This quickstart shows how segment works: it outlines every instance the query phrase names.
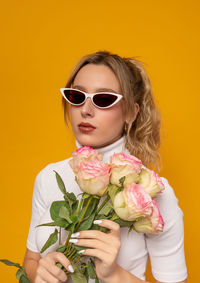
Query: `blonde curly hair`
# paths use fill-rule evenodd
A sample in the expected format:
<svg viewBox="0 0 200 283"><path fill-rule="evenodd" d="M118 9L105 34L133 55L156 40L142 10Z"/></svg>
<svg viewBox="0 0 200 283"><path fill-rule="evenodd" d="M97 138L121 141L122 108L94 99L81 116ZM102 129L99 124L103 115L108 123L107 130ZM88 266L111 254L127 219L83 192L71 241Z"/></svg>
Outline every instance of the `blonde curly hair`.
<svg viewBox="0 0 200 283"><path fill-rule="evenodd" d="M140 159L145 166L154 170L160 171L161 158L159 153L160 143L160 138L161 116L155 104L151 86L149 78L143 66L142 62L134 58L127 58L121 57L116 54L113 54L107 51L101 51L84 56L77 64L70 75L65 88L71 87L77 74L82 67L88 64L102 64L108 66L114 73L118 79L120 84L125 102L125 109L128 117L135 117L135 103L139 104L139 111L135 120L129 122L126 126L125 137L126 135L126 147L130 152L133 155ZM64 110L64 119L67 126L69 118L69 105L63 97L62 99L62 103Z"/></svg>

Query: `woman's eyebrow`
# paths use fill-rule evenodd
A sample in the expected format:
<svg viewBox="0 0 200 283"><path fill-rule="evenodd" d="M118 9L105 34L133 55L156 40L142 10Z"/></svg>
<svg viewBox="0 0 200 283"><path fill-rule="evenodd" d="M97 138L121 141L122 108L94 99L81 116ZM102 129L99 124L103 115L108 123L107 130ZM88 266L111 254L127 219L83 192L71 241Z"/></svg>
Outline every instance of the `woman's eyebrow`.
<svg viewBox="0 0 200 283"><path fill-rule="evenodd" d="M94 91L96 92L107 92L118 93L118 92L110 88L99 88ZM74 85L73 88L75 88L81 90L85 92L87 92L87 89L82 86L78 85Z"/></svg>

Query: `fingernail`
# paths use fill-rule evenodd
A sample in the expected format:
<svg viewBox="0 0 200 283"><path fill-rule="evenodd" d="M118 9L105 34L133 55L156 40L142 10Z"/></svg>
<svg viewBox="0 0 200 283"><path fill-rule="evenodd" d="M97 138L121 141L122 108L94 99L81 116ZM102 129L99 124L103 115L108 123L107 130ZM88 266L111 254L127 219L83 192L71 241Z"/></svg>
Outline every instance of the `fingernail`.
<svg viewBox="0 0 200 283"><path fill-rule="evenodd" d="M78 241L78 239L70 239L69 242L72 243L77 243Z"/></svg>
<svg viewBox="0 0 200 283"><path fill-rule="evenodd" d="M71 273L75 272L74 271L73 267L71 266L73 265L69 265L68 268Z"/></svg>
<svg viewBox="0 0 200 283"><path fill-rule="evenodd" d="M80 234L79 232L75 232L77 233L73 233L71 236L71 238L78 238Z"/></svg>
<svg viewBox="0 0 200 283"><path fill-rule="evenodd" d="M81 250L77 253L82 254L86 251L85 250Z"/></svg>
<svg viewBox="0 0 200 283"><path fill-rule="evenodd" d="M102 222L102 220L94 220L93 223L98 225L99 224L103 223Z"/></svg>

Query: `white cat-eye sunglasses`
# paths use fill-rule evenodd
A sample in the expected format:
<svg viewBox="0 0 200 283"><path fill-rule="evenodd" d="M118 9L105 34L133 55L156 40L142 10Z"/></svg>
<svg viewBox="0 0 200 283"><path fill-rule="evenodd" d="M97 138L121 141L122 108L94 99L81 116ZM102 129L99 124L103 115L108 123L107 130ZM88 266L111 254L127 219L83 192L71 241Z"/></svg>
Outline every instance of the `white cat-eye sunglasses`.
<svg viewBox="0 0 200 283"><path fill-rule="evenodd" d="M73 105L78 106L82 105L86 100L88 97L91 98L92 104L101 109L104 109L109 108L113 106L121 100L123 96L120 94L113 93L107 92L101 92L97 93L89 94L83 91L77 89L69 88L60 88L60 90L63 96L69 103Z"/></svg>

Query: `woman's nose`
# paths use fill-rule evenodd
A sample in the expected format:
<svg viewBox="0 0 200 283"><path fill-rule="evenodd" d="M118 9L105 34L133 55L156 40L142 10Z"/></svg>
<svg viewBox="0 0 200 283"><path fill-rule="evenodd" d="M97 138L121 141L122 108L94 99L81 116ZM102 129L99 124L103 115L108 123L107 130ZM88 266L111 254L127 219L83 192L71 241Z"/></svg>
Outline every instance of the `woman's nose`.
<svg viewBox="0 0 200 283"><path fill-rule="evenodd" d="M81 107L81 113L83 117L91 116L92 118L94 115L94 110L95 112L94 107L94 106L91 100L91 98L87 98L85 102Z"/></svg>

